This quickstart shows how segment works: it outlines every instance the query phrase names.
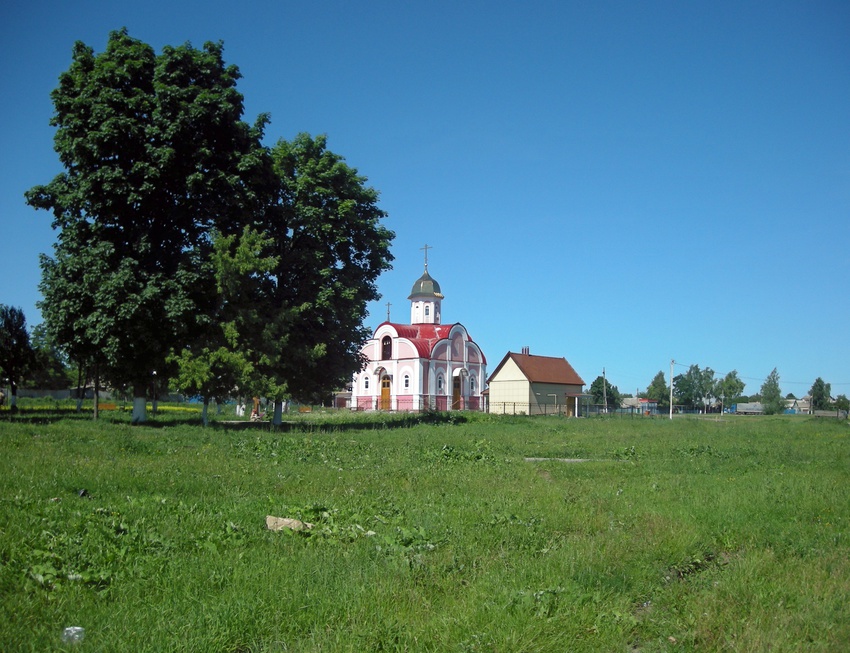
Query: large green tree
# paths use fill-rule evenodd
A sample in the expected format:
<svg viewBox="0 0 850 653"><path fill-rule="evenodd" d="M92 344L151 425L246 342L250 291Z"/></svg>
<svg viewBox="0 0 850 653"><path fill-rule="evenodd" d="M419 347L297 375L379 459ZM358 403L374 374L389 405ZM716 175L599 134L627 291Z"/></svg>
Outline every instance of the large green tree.
<svg viewBox="0 0 850 653"><path fill-rule="evenodd" d="M827 410L830 408L831 398L831 384L825 383L821 377L818 377L813 384L810 390L811 400L813 410Z"/></svg>
<svg viewBox="0 0 850 653"><path fill-rule="evenodd" d="M761 387L760 393L762 406L765 414L770 415L783 413L785 408L785 401L782 396L780 384L780 378L777 369L774 368Z"/></svg>
<svg viewBox="0 0 850 653"><path fill-rule="evenodd" d="M258 370L274 383L268 382L268 396L278 400L285 395L304 402L316 401L345 385L362 365L360 347L370 334L363 325L368 302L379 298L376 284L378 276L389 267L393 257L389 249L394 234L381 224L386 215L378 206L378 193L357 170L346 163L343 157L329 150L325 137L301 134L291 141L281 140L271 149L281 200L266 216L261 231L270 239L265 258L277 262L260 289L262 306L268 309L258 350L263 353L265 362L257 365Z"/></svg>
<svg viewBox="0 0 850 653"><path fill-rule="evenodd" d="M27 328L25 316L22 309L0 304L0 380L5 379L9 384L11 395L9 403L11 412L17 412L17 393L18 385L22 378L35 360L35 355Z"/></svg>
<svg viewBox="0 0 850 653"><path fill-rule="evenodd" d="M282 399L291 398L304 402L317 402L346 384L363 363L359 349L369 334L363 326L368 301L379 298L376 282L381 272L389 268L392 257L388 248L394 235L380 223L386 214L377 206L378 194L355 169L347 165L341 156L328 150L325 137L302 134L291 141L281 140L272 149L278 201L240 235L218 236L211 266L216 280L217 303L202 342L184 349L177 358L181 371L179 386L194 378L210 383L229 384L241 394L265 396L275 401L275 420L279 422Z"/></svg>
<svg viewBox="0 0 850 653"><path fill-rule="evenodd" d="M202 277L203 264L210 250L212 227L228 233L264 211L271 200L273 189L270 159L260 144L265 116L252 127L242 121L243 100L235 88L239 70L224 64L222 44L208 43L198 50L188 45L164 48L161 54L122 31L111 33L105 51L99 54L80 42L74 46L72 63L53 92L55 147L65 171L47 185L29 190L26 200L34 207L53 211L53 227L60 231L53 257L43 257L42 308L49 331L74 359L98 365L113 383L134 385L134 422L144 421L145 396L154 370L165 371L170 351L190 339L195 315L208 312L204 304L209 280Z"/></svg>

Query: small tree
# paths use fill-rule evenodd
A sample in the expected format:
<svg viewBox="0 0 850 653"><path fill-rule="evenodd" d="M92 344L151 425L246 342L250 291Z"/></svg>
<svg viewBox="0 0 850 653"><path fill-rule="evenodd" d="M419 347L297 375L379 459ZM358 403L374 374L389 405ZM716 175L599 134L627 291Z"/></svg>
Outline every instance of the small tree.
<svg viewBox="0 0 850 653"><path fill-rule="evenodd" d="M69 388L71 384L71 375L63 353L48 334L44 324L40 324L33 329L32 338L32 344L34 352L34 362L24 380L25 387L50 390L59 390Z"/></svg>
<svg viewBox="0 0 850 653"><path fill-rule="evenodd" d="M780 414L785 410L785 402L782 396L779 380L780 378L776 368L774 368L761 387L761 402L765 415Z"/></svg>
<svg viewBox="0 0 850 653"><path fill-rule="evenodd" d="M739 378L736 369L727 374L724 378L718 381L715 392L716 396L722 397L725 405L729 405L743 399L741 398L746 384Z"/></svg>
<svg viewBox="0 0 850 653"><path fill-rule="evenodd" d="M268 394L267 388L256 382L254 366L264 361L253 336L262 332L263 312L258 310L259 293L266 275L278 264L276 258L262 258L262 249L270 244L269 240L247 226L241 235L224 236L218 233L213 237L212 273L216 281L208 312L197 316L196 338L179 352L173 353L169 360L176 365L177 371L171 383L182 392L203 397L202 422L207 426L209 401L214 398L219 401L238 390L252 394Z"/></svg>
<svg viewBox="0 0 850 653"><path fill-rule="evenodd" d="M34 362L35 356L27 329L25 316L21 309L0 304L0 377L7 379L11 390L10 409L13 413L17 411L17 391L19 382Z"/></svg>
<svg viewBox="0 0 850 653"><path fill-rule="evenodd" d="M669 387L666 383L664 373L660 370L655 376L647 388L645 395L646 398L658 402L659 408L669 408Z"/></svg>
<svg viewBox="0 0 850 653"><path fill-rule="evenodd" d="M708 367L702 369L697 365L691 365L686 373L677 375L674 380L674 397L679 404L688 405L700 409L704 408L707 402L713 397L715 392L714 371Z"/></svg>
<svg viewBox="0 0 850 653"><path fill-rule="evenodd" d="M835 404L835 408L840 411L850 412L850 400L846 395L842 394L836 398Z"/></svg>
<svg viewBox="0 0 850 653"><path fill-rule="evenodd" d="M809 391L811 396L812 408L814 410L827 410L830 408L831 394L831 384L825 383L822 378L818 377Z"/></svg>
<svg viewBox="0 0 850 653"><path fill-rule="evenodd" d="M616 408L620 406L621 400L621 395L616 386L611 385L606 378L600 375L593 382L590 387L590 394L592 395L594 404L601 405L605 404L607 398L607 408Z"/></svg>

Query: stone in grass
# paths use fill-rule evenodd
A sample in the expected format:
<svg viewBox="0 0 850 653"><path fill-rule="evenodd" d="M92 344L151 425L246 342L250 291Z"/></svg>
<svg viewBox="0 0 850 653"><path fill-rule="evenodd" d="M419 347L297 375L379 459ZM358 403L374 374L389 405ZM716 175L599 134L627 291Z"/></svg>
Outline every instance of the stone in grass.
<svg viewBox="0 0 850 653"><path fill-rule="evenodd" d="M312 529L314 525L311 523L301 521L301 520L289 518L282 518L269 515L266 518L266 524L268 529L273 531L290 530L299 531Z"/></svg>

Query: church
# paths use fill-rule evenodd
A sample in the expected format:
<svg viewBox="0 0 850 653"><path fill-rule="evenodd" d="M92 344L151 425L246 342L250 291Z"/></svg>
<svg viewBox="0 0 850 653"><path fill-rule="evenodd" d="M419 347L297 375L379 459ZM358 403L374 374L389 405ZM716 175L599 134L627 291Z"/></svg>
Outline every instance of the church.
<svg viewBox="0 0 850 653"><path fill-rule="evenodd" d="M361 350L367 362L364 368L353 377L350 407L359 410L421 411L426 410L479 410L483 409L482 394L486 380L486 360L483 353L461 323L441 324L443 294L439 284L428 272L426 244L424 273L413 285L410 295L410 324L395 323L388 320L380 324Z"/></svg>

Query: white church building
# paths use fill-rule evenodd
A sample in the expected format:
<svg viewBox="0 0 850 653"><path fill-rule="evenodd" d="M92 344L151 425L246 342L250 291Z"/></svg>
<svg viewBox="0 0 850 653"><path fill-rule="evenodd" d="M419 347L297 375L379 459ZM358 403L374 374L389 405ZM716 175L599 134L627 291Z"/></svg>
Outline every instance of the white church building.
<svg viewBox="0 0 850 653"><path fill-rule="evenodd" d="M395 323L388 320L380 324L361 350L367 360L365 367L352 378L351 409L366 410L419 411L424 410L483 410L482 394L486 380L486 359L480 348L461 323L441 324L443 294L438 283L429 275L426 250L425 272L414 284L409 297L410 303L410 324Z"/></svg>

